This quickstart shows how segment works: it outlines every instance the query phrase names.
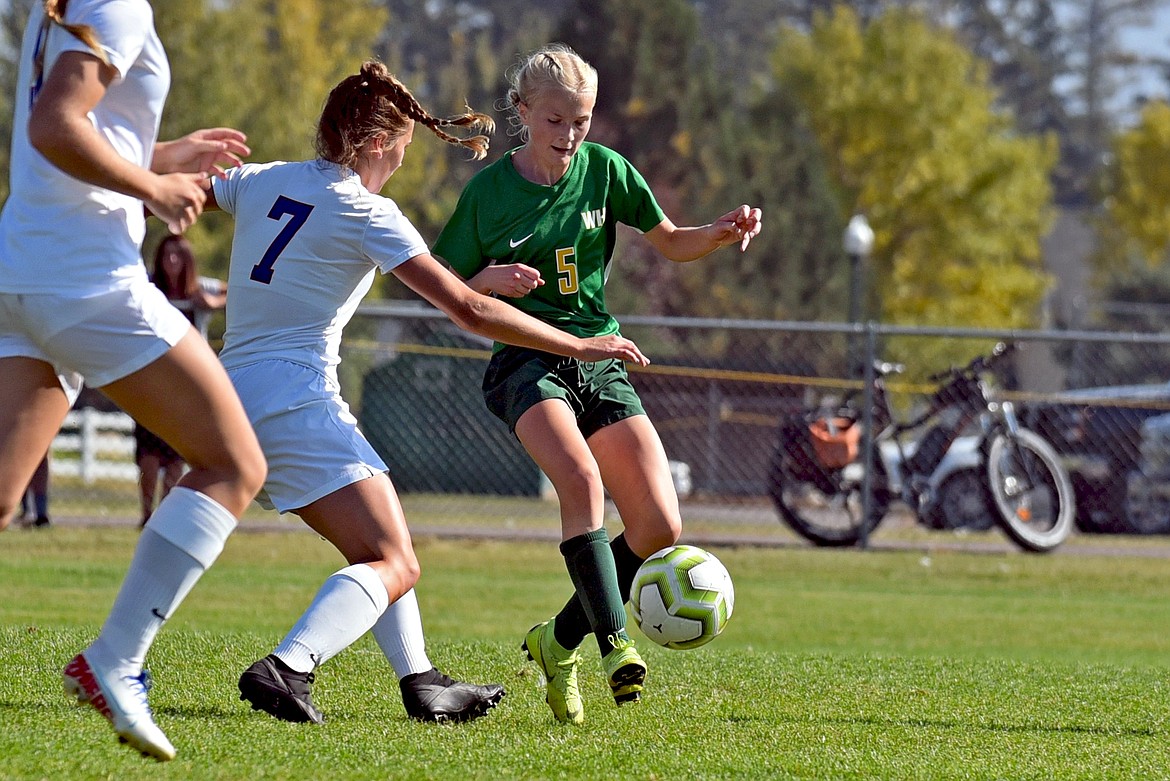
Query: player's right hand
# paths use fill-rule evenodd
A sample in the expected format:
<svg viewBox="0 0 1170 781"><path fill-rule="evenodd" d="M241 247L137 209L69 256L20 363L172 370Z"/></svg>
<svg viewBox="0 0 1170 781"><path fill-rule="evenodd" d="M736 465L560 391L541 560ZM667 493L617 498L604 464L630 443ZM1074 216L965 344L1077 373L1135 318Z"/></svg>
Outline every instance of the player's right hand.
<svg viewBox="0 0 1170 781"><path fill-rule="evenodd" d="M181 234L193 225L202 211L206 200L206 193L202 183L208 176L203 173L171 173L157 176L155 194L150 198L144 200L144 204L149 211L165 223L172 234Z"/></svg>
<svg viewBox="0 0 1170 781"><path fill-rule="evenodd" d="M633 341L615 334L605 336L582 338L583 347L575 357L583 361L590 362L611 359L615 358L642 366L647 366L650 362Z"/></svg>
<svg viewBox="0 0 1170 781"><path fill-rule="evenodd" d="M478 290L484 290L502 296L520 298L546 283L538 270L523 264L492 265L482 270L473 281L473 287Z"/></svg>

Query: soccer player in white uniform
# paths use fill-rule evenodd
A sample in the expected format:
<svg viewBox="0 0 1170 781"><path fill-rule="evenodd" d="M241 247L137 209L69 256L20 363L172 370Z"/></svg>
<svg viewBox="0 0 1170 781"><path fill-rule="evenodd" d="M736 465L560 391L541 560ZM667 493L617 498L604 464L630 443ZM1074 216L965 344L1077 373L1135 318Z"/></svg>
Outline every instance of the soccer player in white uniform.
<svg viewBox="0 0 1170 781"><path fill-rule="evenodd" d="M426 655L414 585L420 573L403 512L384 463L363 436L340 391L336 374L342 331L378 272L393 274L465 328L494 339L592 361L613 358L647 363L635 344L617 335L581 339L548 326L508 305L472 291L429 254L426 244L393 201L377 194L400 165L417 121L445 140L468 147L481 159L487 148L487 137L456 138L440 128L455 125L491 128L491 119L475 113L445 120L431 117L381 63L371 61L332 89L318 123L316 160L241 166L213 183L208 203L235 215L235 230L228 284L226 341L220 357L240 395L270 465L260 501L282 512L293 512L337 548L349 564L327 579L309 607L272 653L250 666L238 681L242 699L282 720L319 723L324 719L309 696L315 669L370 630L395 669L408 716L424 720L466 720L482 715L504 695L499 685L479 686L455 681L434 669Z"/></svg>
<svg viewBox="0 0 1170 781"><path fill-rule="evenodd" d="M11 193L0 214L0 506L0 529L7 525L38 461L49 447L73 400L58 377L74 371L172 444L192 468L159 507L140 538L127 574L99 636L64 668L65 690L104 714L122 740L148 756L168 761L176 750L155 723L148 702L143 660L158 631L215 558L264 479L266 464L241 405L213 351L148 278L139 253L145 229L144 205L178 234L195 222L205 202L204 181L248 152L242 133L228 129L203 130L168 143L156 140L171 73L147 0L50 0L32 10L20 53L11 156Z"/></svg>

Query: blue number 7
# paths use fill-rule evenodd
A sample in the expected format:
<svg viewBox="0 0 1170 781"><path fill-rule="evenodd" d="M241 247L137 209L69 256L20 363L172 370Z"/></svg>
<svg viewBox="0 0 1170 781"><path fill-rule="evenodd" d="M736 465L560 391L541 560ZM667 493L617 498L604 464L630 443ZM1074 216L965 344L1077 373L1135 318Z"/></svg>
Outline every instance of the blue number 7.
<svg viewBox="0 0 1170 781"><path fill-rule="evenodd" d="M254 266L249 276L252 280L267 284L271 282L273 275L273 267L277 259L295 235L305 223L313 209L313 205L299 202L281 195L277 199L267 215L269 219L278 220L287 214L292 217L269 246L259 263Z"/></svg>

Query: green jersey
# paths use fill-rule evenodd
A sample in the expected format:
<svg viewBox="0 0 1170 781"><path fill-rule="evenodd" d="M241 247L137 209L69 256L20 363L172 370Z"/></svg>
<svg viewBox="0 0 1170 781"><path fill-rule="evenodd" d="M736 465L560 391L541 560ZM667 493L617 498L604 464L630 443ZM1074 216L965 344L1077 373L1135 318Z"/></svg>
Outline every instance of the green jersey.
<svg viewBox="0 0 1170 781"><path fill-rule="evenodd" d="M525 180L512 165L513 150L476 174L466 186L454 211L432 250L467 280L491 264L522 264L538 269L546 283L521 298L503 298L534 317L582 338L617 333L618 325L605 306L604 285L616 240L619 221L644 233L659 225L666 218L642 176L625 158L604 146L585 142L575 154L565 175L550 187Z"/></svg>

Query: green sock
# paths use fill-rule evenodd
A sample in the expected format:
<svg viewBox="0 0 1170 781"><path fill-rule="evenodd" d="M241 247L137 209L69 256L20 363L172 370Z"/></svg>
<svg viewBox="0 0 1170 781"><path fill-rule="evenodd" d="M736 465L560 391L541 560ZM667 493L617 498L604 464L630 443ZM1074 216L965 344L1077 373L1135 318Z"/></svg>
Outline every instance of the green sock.
<svg viewBox="0 0 1170 781"><path fill-rule="evenodd" d="M554 625L554 637L561 646L569 649L576 648L592 630L581 600L575 592L556 617ZM623 532L610 542L616 569L619 591L623 604L628 602L634 576L644 560L631 550Z"/></svg>
<svg viewBox="0 0 1170 781"><path fill-rule="evenodd" d="M560 549L591 629L597 639L602 656L613 650L608 638L612 635L627 639L625 628L626 614L618 582L614 556L609 544L607 532L601 529L563 541Z"/></svg>

